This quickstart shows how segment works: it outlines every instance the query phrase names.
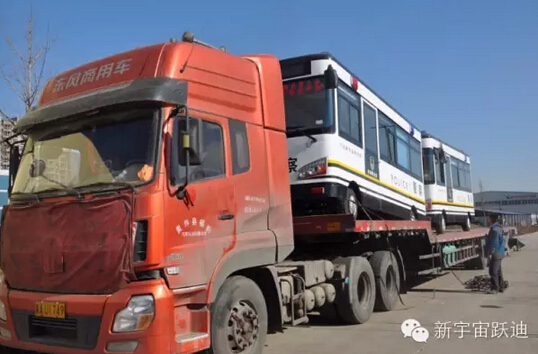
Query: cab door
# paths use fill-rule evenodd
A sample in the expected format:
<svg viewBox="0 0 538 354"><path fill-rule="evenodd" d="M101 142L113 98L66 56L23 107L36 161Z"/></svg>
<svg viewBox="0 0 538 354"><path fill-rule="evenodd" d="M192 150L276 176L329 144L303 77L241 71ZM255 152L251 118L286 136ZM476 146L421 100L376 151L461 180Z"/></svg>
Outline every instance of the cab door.
<svg viewBox="0 0 538 354"><path fill-rule="evenodd" d="M229 148L229 137L227 119L191 110L191 117L200 119L192 119L189 123L199 130L199 137L201 141L200 165L189 167L189 181L183 199L165 194L165 238L164 247L170 253L166 255L166 268L172 270L167 276L171 288L194 286L209 283L213 270L222 256L223 250L229 247L234 238L236 213L233 181L230 178L231 162ZM185 177L185 166L180 166L181 176ZM172 187L172 193L178 187Z"/></svg>
<svg viewBox="0 0 538 354"><path fill-rule="evenodd" d="M362 109L364 125L365 157L365 170L367 174L375 178L379 178L379 169L378 148L377 109L362 99Z"/></svg>
<svg viewBox="0 0 538 354"><path fill-rule="evenodd" d="M447 186L446 184L447 192L447 201L449 202L453 202L453 184L454 176L452 174L453 169L452 167L455 162L453 162L450 156L446 155L447 159L445 164L441 165L445 168L445 172L447 179ZM456 179L458 177L456 176L455 176Z"/></svg>

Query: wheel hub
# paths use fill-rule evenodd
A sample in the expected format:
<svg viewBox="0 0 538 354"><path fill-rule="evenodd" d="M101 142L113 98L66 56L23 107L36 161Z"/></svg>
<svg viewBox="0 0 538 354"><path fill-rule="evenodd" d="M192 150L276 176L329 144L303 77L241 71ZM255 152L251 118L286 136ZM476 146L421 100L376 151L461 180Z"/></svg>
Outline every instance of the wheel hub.
<svg viewBox="0 0 538 354"><path fill-rule="evenodd" d="M354 196L353 195L349 197L348 203L349 209L352 215L355 215L357 212L357 208L358 208L356 200Z"/></svg>
<svg viewBox="0 0 538 354"><path fill-rule="evenodd" d="M228 321L227 335L229 347L232 353L242 353L248 351L249 348L254 346L254 345L258 339L259 333L259 320L258 315L255 310L244 301L239 301L232 307Z"/></svg>

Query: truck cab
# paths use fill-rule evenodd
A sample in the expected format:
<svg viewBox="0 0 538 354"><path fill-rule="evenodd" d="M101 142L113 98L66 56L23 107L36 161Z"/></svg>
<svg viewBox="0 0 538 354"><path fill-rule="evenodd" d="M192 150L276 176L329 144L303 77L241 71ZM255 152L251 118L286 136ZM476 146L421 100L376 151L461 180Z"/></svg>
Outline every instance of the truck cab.
<svg viewBox="0 0 538 354"><path fill-rule="evenodd" d="M294 250L281 74L278 59L270 55L237 56L201 43L186 33L183 41L146 46L98 60L65 72L51 79L44 89L37 108L18 121L15 131L27 137L20 159L12 162L19 165L11 190L10 203L2 210L2 227L0 299L0 345L8 348L60 353L189 353L208 348L211 342L221 345L218 338L210 338L210 311L230 275L282 261ZM251 329L249 338L237 334L231 345L263 346L263 338L256 338ZM242 307L252 328L268 314L253 314ZM257 282L269 285L272 275L263 271Z"/></svg>

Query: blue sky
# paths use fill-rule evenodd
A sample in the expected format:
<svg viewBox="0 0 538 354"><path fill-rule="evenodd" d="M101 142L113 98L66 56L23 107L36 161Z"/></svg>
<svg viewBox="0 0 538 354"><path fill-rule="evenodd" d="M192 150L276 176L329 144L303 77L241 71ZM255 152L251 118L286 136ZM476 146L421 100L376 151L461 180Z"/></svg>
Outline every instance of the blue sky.
<svg viewBox="0 0 538 354"><path fill-rule="evenodd" d="M471 155L473 167L473 185L477 191L480 177L485 189L519 190L538 191L538 142L535 138L538 124L538 1L457 0L365 1L349 0L327 1L279 0L267 1L110 1L57 1L1 0L0 5L0 30L8 31L18 45L23 48L25 23L32 2L37 35L43 36L48 25L56 42L49 55L46 75L50 76L86 62L136 47L167 40L172 37L180 38L184 30L191 30L198 38L215 45L224 45L231 53L270 53L282 58L328 50L422 130L427 130ZM0 81L0 107L12 115L22 114L23 109L4 83ZM6 42L0 39L0 64L10 64L11 57Z"/></svg>

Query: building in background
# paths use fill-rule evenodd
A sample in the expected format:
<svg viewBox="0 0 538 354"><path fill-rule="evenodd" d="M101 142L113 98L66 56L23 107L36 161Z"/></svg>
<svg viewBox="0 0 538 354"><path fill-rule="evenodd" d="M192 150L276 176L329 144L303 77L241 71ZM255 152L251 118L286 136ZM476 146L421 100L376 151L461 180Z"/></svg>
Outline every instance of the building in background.
<svg viewBox="0 0 538 354"><path fill-rule="evenodd" d="M3 140L14 134L13 133L13 129L15 124L17 120L16 118L11 118L9 119L0 119L0 140ZM0 144L0 170L7 170L9 167L9 154L10 150L8 144Z"/></svg>
<svg viewBox="0 0 538 354"><path fill-rule="evenodd" d="M492 213L496 213L503 216L504 225L517 226L523 226L534 225L537 223L538 207L538 192L519 192L497 191L488 191L484 192L474 193L475 210L477 220L483 221L485 215Z"/></svg>

